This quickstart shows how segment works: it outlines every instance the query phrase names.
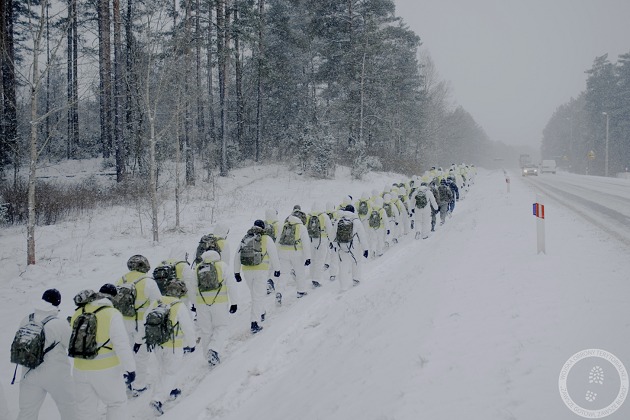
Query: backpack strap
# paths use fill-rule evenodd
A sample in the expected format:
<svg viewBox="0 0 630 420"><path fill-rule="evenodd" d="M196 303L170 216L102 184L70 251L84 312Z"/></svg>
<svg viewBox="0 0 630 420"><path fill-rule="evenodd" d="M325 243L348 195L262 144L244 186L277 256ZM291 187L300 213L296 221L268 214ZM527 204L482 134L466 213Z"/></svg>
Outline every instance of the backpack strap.
<svg viewBox="0 0 630 420"><path fill-rule="evenodd" d="M102 348L105 348L109 350L113 350L113 347L110 347L106 345L111 341L111 338L108 338L104 344L98 347L97 352ZM92 313L96 315L96 313L104 309L111 308L113 308L112 307L104 305L99 307L92 312L88 312L88 313ZM81 309L83 309L83 312L81 313L85 313L85 306Z"/></svg>
<svg viewBox="0 0 630 420"><path fill-rule="evenodd" d="M223 286L223 281L220 281L219 286L217 289L217 293L216 294L212 300L212 303L208 304L205 299L199 287L199 282L197 278L197 285L199 293L199 295L204 303L205 305L209 306L213 305L216 301L216 299L221 290ZM211 263L214 267L218 274L218 270L216 270L216 264L215 266L216 261Z"/></svg>

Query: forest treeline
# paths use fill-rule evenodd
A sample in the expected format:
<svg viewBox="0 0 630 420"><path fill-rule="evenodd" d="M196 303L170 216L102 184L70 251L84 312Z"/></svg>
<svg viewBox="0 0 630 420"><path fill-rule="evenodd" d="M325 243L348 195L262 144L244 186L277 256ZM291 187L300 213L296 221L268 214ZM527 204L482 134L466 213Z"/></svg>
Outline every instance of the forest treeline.
<svg viewBox="0 0 630 420"><path fill-rule="evenodd" d="M559 163L573 172L584 174L613 176L617 173L630 171L630 53L619 55L617 63L610 62L607 54L595 58L592 67L586 71L587 76L586 89L576 97L558 107L544 129L541 151L543 158L557 158Z"/></svg>
<svg viewBox="0 0 630 420"><path fill-rule="evenodd" d="M148 173L153 146L157 168L164 159L181 161L186 185L215 169L225 176L231 167L245 161L290 161L317 176L328 176L337 163L352 166L357 176L370 167L412 172L430 165L451 163L451 157L480 164L498 155L501 145L491 142L467 111L451 104L447 82L441 81L430 58L419 54L421 40L396 14L393 0L63 0L4 0L0 19L1 133L0 161L5 174L34 157L55 160L103 156L116 172L117 180ZM31 155L30 146L35 146L36 155Z"/></svg>

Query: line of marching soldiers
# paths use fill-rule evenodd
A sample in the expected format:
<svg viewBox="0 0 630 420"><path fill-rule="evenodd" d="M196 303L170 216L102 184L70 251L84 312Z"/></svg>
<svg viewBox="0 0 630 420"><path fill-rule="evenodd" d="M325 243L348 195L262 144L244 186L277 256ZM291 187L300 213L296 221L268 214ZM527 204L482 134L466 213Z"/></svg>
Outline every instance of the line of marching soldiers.
<svg viewBox="0 0 630 420"><path fill-rule="evenodd" d="M454 210L456 201L463 199L473 182L477 169L472 165L453 165L446 171L433 167L424 174L371 193L363 193L358 200L346 195L340 205L314 203L308 213L297 204L282 223L275 208L266 210L265 218L254 221L233 256L228 242L229 227L223 223L217 224L200 240L193 263L187 263L187 255L162 261L150 274L150 263L143 255L133 255L127 262L128 272L114 283L105 283L98 291L84 290L73 297L77 310L67 321L58 318L61 295L55 288L46 290L32 313L23 320L12 344L11 361L21 366L18 420L36 420L47 392L53 398L64 420L84 419L98 417L98 402L105 404L107 420L129 419L127 400L151 388L151 407L156 415L163 414L165 404L182 395L177 383L184 357L200 346L204 361L211 367L220 363L228 336L229 315L238 310L237 282L245 281L251 293L250 330L254 334L262 330L266 315L268 296L272 294L278 307L288 300L300 299L327 283L337 282L342 292L362 282L361 268L364 261L378 257L399 242L404 235L415 232L415 239L427 239L436 228L438 215L442 226ZM152 378L149 374L150 357L155 357L159 368ZM68 355L74 359L71 371L68 364ZM287 291L294 286L296 293L292 297Z"/></svg>

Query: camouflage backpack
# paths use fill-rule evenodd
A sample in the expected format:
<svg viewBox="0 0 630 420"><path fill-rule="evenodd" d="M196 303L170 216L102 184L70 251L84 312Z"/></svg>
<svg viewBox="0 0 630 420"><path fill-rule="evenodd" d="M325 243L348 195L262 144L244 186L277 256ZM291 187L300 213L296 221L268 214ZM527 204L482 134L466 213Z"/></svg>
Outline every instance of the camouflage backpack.
<svg viewBox="0 0 630 420"><path fill-rule="evenodd" d="M224 239L218 237L211 233L203 236L201 238L196 251L196 256L194 262L198 264L202 261L202 254L207 251L213 250L221 254L221 250L219 244L219 240Z"/></svg>
<svg viewBox="0 0 630 420"><path fill-rule="evenodd" d="M222 283L219 278L217 269L214 262L202 262L197 268L197 276L198 288L200 292L206 292L219 289L221 287Z"/></svg>
<svg viewBox="0 0 630 420"><path fill-rule="evenodd" d="M297 224L286 222L283 227L279 240L279 244L287 246L294 246L297 250L297 245L299 241L296 237Z"/></svg>
<svg viewBox="0 0 630 420"><path fill-rule="evenodd" d="M441 184L438 187L438 192L440 199L441 202L447 202L451 200L451 194L450 189L447 185Z"/></svg>
<svg viewBox="0 0 630 420"><path fill-rule="evenodd" d="M337 225L336 242L341 243L351 243L354 235L353 232L353 220L343 217L338 221Z"/></svg>
<svg viewBox="0 0 630 420"><path fill-rule="evenodd" d="M368 214L369 208L368 202L365 200L360 200L358 206L358 215L362 216L366 216Z"/></svg>
<svg viewBox="0 0 630 420"><path fill-rule="evenodd" d="M153 274L153 278L156 282L161 293L164 295L168 284L170 282L177 279L177 265L181 263L188 263L185 261L162 261L162 263L154 269Z"/></svg>
<svg viewBox="0 0 630 420"><path fill-rule="evenodd" d="M34 369L43 363L45 354L54 348L59 342L52 343L49 347L45 348L45 334L44 327L46 323L56 317L52 315L45 318L40 322L34 320L34 312L29 317L28 323L18 329L11 345L11 363L18 364L29 368Z"/></svg>
<svg viewBox="0 0 630 420"><path fill-rule="evenodd" d="M388 217L393 217L393 211L392 213L391 203L388 202L383 204L383 208L385 211Z"/></svg>
<svg viewBox="0 0 630 420"><path fill-rule="evenodd" d="M125 281L123 276L123 283L117 286L117 292L116 296L111 298L114 307L120 311L124 317L135 317L137 313L136 303L137 293L136 287L138 283L148 277L141 277L134 281L129 283ZM140 307L144 306L144 303L140 306Z"/></svg>
<svg viewBox="0 0 630 420"><path fill-rule="evenodd" d="M145 323L145 336L144 338L149 351L158 346L160 346L172 339L174 346L175 330L179 325L177 322L174 326L170 316L170 311L172 307L180 303L180 301L176 301L170 304L159 302L158 306L147 313Z"/></svg>
<svg viewBox="0 0 630 420"><path fill-rule="evenodd" d="M310 215L308 220L307 229L310 238L321 238L321 226L319 218L319 215Z"/></svg>
<svg viewBox="0 0 630 420"><path fill-rule="evenodd" d="M277 221L275 222L265 222L265 234L266 234L272 238L275 243L276 240L275 227L277 223Z"/></svg>
<svg viewBox="0 0 630 420"><path fill-rule="evenodd" d="M104 347L111 348L106 346L109 341L109 339L103 344L99 346L96 338L97 330L97 318L96 313L104 309L109 308L109 306L102 306L91 312L86 312L83 306L82 312L74 321L72 327L72 331L68 349L68 355L73 358L90 359L95 359L100 349Z"/></svg>
<svg viewBox="0 0 630 420"><path fill-rule="evenodd" d="M415 206L420 209L421 209L425 208L427 204L427 200L426 193L423 191L418 191L418 192L415 198Z"/></svg>
<svg viewBox="0 0 630 420"><path fill-rule="evenodd" d="M262 263L264 258L262 250L262 235L266 232L261 228L257 226L250 229L241 241L240 248L240 261L242 266L256 266Z"/></svg>
<svg viewBox="0 0 630 420"><path fill-rule="evenodd" d="M162 292L162 295L175 297L179 299L186 295L187 295L188 291L187 287L184 281L176 278L168 282L165 288L164 292Z"/></svg>
<svg viewBox="0 0 630 420"><path fill-rule="evenodd" d="M380 226L381 222L381 218L380 214L378 210L372 210L372 211L369 218L368 223L371 228L378 229Z"/></svg>

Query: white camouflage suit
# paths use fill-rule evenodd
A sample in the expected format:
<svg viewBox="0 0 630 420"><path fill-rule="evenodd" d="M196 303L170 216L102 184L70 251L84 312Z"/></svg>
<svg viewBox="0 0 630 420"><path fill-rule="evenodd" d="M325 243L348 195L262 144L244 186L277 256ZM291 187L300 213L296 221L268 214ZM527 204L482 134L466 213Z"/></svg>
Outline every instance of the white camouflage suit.
<svg viewBox="0 0 630 420"><path fill-rule="evenodd" d="M436 200L430 189L426 185L422 185L411 195L410 202L413 207L415 226L416 231L419 233L421 238L424 239L428 238L431 224L431 216L432 208L434 212L439 208ZM427 205L421 209L416 206L416 197L419 192L424 192L427 200Z"/></svg>
<svg viewBox="0 0 630 420"><path fill-rule="evenodd" d="M321 283L324 269L324 265L329 249L331 238L334 238L334 232L332 223L329 217L320 205L314 202L308 221L312 215L318 217L320 224L320 238L311 238L310 241L312 260L310 267L310 277L312 281Z"/></svg>
<svg viewBox="0 0 630 420"><path fill-rule="evenodd" d="M234 257L233 265L234 273L240 273L249 288L251 296L251 301L250 322L261 322L261 315L266 313L265 301L267 294L267 280L269 277L269 272L279 271L281 267L275 243L270 236L263 234L261 237L263 258L262 263L255 266L241 266L241 251L240 246Z"/></svg>
<svg viewBox="0 0 630 420"><path fill-rule="evenodd" d="M195 347L196 341L196 336L192 319L190 312L185 303L174 297L166 296L161 299L162 303L174 305L170 309L172 317L176 320L172 325L176 325L175 334L175 340L170 340L153 350L156 356L158 369L154 386L152 400L164 403L170 396L171 391L175 389L183 359L183 347Z"/></svg>
<svg viewBox="0 0 630 420"><path fill-rule="evenodd" d="M367 244L367 237L362 224L357 215L349 211L339 211L340 221L343 217L352 220L353 226L353 240L349 243L338 243L339 272L338 277L341 291L348 290L353 284L358 284L362 279L361 267L363 263L364 255L364 251L368 251Z"/></svg>
<svg viewBox="0 0 630 420"><path fill-rule="evenodd" d="M202 260L207 263L215 263L219 280L222 284L221 288L215 291L203 292L203 295L199 290L196 273L193 277L192 284L186 285L190 290L194 290L196 296L195 305L197 312L197 325L201 339L201 345L204 357L207 357L210 348L221 355L225 348L228 333L229 317L229 308L230 304L237 304L238 296L235 279L228 266L217 252L211 250L202 253Z"/></svg>
<svg viewBox="0 0 630 420"><path fill-rule="evenodd" d="M305 265L306 261L311 259L311 254L310 239L306 227L298 217L290 215L285 222L296 225L296 238L297 243L294 245L284 245L280 244L280 236L278 239L278 252L281 268L281 275L277 281L276 291L284 295L288 282L288 278L294 273L297 286L297 293L306 293L307 282Z"/></svg>
<svg viewBox="0 0 630 420"><path fill-rule="evenodd" d="M45 341L45 349L56 342L57 344L45 355L43 363L34 369L21 367L18 420L37 420L41 406L48 392L56 404L62 419L74 420L79 418L76 413L75 384L70 372L70 365L67 355L67 349L71 333L70 325L64 320L57 318L60 309L45 301L41 300L35 304L34 320L40 322L50 315L56 316L44 325ZM26 325L29 321L28 316L21 321L20 326Z"/></svg>
<svg viewBox="0 0 630 420"><path fill-rule="evenodd" d="M80 420L94 418L97 414L98 400L106 405L106 420L126 420L130 419L127 407L127 397L123 374L127 372L136 372L136 366L129 342L121 313L114 309L110 299L103 298L86 305L90 307L89 312L101 307L112 307L111 311L108 316L110 320L108 328L101 321L97 325L98 330L105 327L109 332L109 341L106 347L111 346L117 359L111 367L100 366L101 361L111 359L100 359L101 354L95 359L74 359L73 374L76 383L77 409L77 415ZM73 322L81 311L77 310L73 318ZM99 312L98 316L104 312Z"/></svg>

